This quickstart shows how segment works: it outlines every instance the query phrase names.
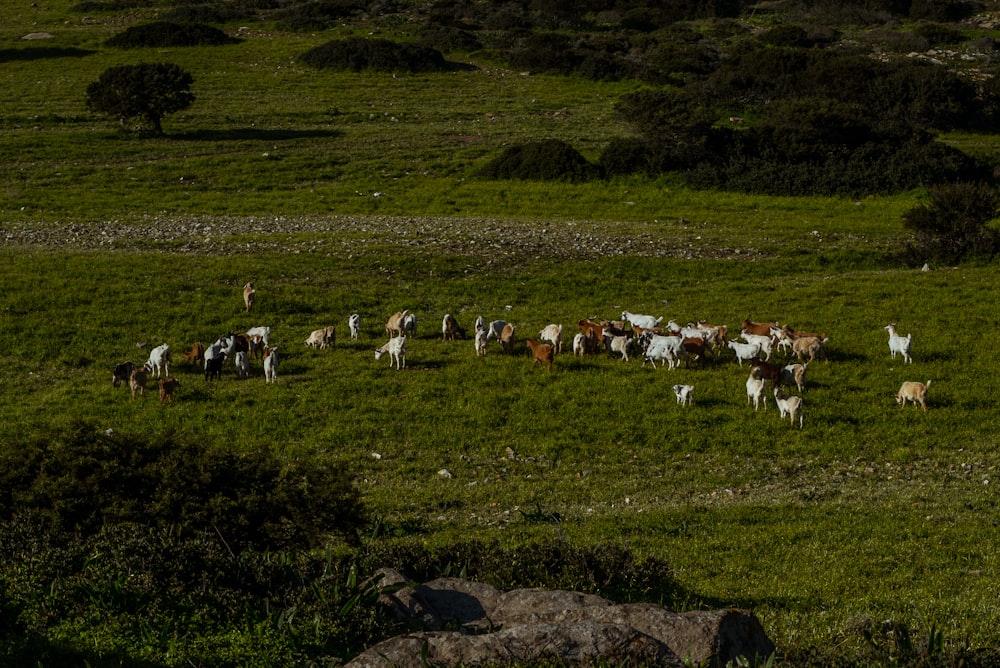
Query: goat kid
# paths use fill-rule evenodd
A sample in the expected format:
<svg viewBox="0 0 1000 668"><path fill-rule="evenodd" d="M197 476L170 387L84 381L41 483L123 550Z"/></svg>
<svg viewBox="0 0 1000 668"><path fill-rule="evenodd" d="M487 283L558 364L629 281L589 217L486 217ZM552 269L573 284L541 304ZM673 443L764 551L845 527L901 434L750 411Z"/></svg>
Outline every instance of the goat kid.
<svg viewBox="0 0 1000 668"><path fill-rule="evenodd" d="M405 369L406 359L406 336L398 336L392 338L375 351L375 359L378 360L385 354L389 354L390 358L390 369L395 364L397 370Z"/></svg>
<svg viewBox="0 0 1000 668"><path fill-rule="evenodd" d="M159 399L162 405L165 400L172 403L172 398L175 388L180 387L180 383L176 377L171 377L158 380L159 390Z"/></svg>
<svg viewBox="0 0 1000 668"><path fill-rule="evenodd" d="M252 310L255 299L255 288L252 282L247 282L243 288L243 298L245 306L245 311L249 314Z"/></svg>
<svg viewBox="0 0 1000 668"><path fill-rule="evenodd" d="M279 347L266 348L264 352L264 357L263 364L266 383L275 383L277 376L277 370L279 362Z"/></svg>
<svg viewBox="0 0 1000 668"><path fill-rule="evenodd" d="M912 338L912 334L908 334L905 338L897 334L895 322L883 327L889 334L888 344L893 361L897 353L901 354L905 363L912 363L912 358L910 354L910 350Z"/></svg>
<svg viewBox="0 0 1000 668"><path fill-rule="evenodd" d="M530 338L526 340L527 347L531 350L533 358L532 367L540 364L548 366L549 373L552 371L555 351L555 346L549 343L540 342Z"/></svg>
<svg viewBox="0 0 1000 668"><path fill-rule="evenodd" d="M760 377L758 369L753 368L746 382L746 389L748 405L752 403L755 413L762 403L765 411L767 410L767 404L765 391L766 387L766 381Z"/></svg>
<svg viewBox="0 0 1000 668"><path fill-rule="evenodd" d="M691 406L693 402L693 397L694 385L683 385L679 384L671 387L675 395L678 405L687 406Z"/></svg>
<svg viewBox="0 0 1000 668"><path fill-rule="evenodd" d="M348 326L351 339L356 341L359 337L361 324L361 316L357 313L352 313L348 319Z"/></svg>

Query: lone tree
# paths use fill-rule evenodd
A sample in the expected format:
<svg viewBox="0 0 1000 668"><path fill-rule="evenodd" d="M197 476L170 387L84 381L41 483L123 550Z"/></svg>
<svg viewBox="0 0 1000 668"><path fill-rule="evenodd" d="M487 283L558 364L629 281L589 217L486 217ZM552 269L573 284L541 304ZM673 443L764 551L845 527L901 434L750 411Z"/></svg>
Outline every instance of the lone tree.
<svg viewBox="0 0 1000 668"><path fill-rule="evenodd" d="M905 212L903 216L903 227L914 233L913 242L908 250L911 259L918 262L929 259L952 263L975 257L990 257L1000 252L1000 230L988 225L1000 215L1000 198L992 187L979 183L956 183L931 187L929 194L929 201Z"/></svg>
<svg viewBox="0 0 1000 668"><path fill-rule="evenodd" d="M109 68L102 73L98 80L89 84L86 91L87 107L91 110L117 118L123 127L129 119L139 119L153 134L162 135L161 119L166 114L186 109L195 99L189 89L193 81L192 75L173 63L141 63L136 65L120 65Z"/></svg>

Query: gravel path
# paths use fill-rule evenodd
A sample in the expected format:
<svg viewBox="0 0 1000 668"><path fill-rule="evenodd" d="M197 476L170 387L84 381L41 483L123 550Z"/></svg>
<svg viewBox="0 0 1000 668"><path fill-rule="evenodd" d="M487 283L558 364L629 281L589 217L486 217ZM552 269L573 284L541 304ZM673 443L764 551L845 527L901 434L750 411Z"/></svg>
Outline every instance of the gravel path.
<svg viewBox="0 0 1000 668"><path fill-rule="evenodd" d="M631 256L694 259L728 257L748 259L761 256L755 249L712 248L691 234L669 238L660 230L644 231L643 224L526 221L474 218L362 216L300 217L148 216L129 221L60 224L0 223L0 237L6 245L47 249L96 249L193 254L230 255L281 252L326 254L346 257L389 246L408 247L417 253L460 255L498 261L506 258L518 261L529 259L583 259L616 256Z"/></svg>

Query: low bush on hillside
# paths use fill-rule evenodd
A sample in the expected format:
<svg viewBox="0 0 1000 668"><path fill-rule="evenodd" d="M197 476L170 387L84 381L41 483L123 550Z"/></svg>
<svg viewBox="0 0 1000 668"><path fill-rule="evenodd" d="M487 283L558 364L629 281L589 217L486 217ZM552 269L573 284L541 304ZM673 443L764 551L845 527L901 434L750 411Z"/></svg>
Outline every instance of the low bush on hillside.
<svg viewBox="0 0 1000 668"><path fill-rule="evenodd" d="M161 15L161 20L179 24L201 24L214 23L219 24L250 19L254 16L247 8L233 3L223 3L218 5L186 5L173 8Z"/></svg>
<svg viewBox="0 0 1000 668"><path fill-rule="evenodd" d="M277 27L285 30L301 32L325 30L346 18L356 15L364 9L364 3L357 0L322 0L318 1L291 5L274 13Z"/></svg>
<svg viewBox="0 0 1000 668"><path fill-rule="evenodd" d="M590 163L576 149L562 141L553 139L516 145L508 148L499 156L480 169L479 175L489 178L502 179L542 180L565 181L576 183L601 177L600 168Z"/></svg>
<svg viewBox="0 0 1000 668"><path fill-rule="evenodd" d="M217 28L201 24L185 24L166 21L157 21L152 23L133 26L105 41L105 45L122 49L203 46L211 46L238 43L238 39L231 37Z"/></svg>
<svg viewBox="0 0 1000 668"><path fill-rule="evenodd" d="M307 65L318 68L343 70L359 72L364 71L391 72L444 72L456 69L456 64L448 62L441 53L436 49L414 44L398 43L385 39L348 38L350 39L331 41L307 51L300 56L301 61Z"/></svg>
<svg viewBox="0 0 1000 668"><path fill-rule="evenodd" d="M930 260L952 264L974 258L991 258L1000 252L1000 229L989 226L1000 214L1000 197L993 188L981 183L956 183L936 186L929 191L927 202L907 211L904 215L904 227L915 235L906 252L909 260L915 264Z"/></svg>
<svg viewBox="0 0 1000 668"><path fill-rule="evenodd" d="M248 547L272 549L318 545L335 535L352 542L366 521L360 498L347 469L318 454L290 460L263 449L236 451L224 446L205 446L167 435L151 440L103 432L81 422L60 433L37 435L21 443L7 445L0 454L0 519L10 520L29 512L41 529L53 536L88 536L98 534L106 527L124 523L137 523L184 538L208 534L218 535L235 551Z"/></svg>

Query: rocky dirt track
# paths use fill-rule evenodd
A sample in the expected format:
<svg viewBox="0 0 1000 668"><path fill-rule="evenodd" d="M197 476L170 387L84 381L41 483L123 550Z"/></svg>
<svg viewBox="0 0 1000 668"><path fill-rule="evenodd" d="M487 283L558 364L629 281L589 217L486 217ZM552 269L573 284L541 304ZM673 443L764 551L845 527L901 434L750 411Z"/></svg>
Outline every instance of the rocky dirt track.
<svg viewBox="0 0 1000 668"><path fill-rule="evenodd" d="M761 255L754 249L713 248L689 231L654 229L653 224L517 221L477 218L362 216L300 217L150 216L128 221L54 224L0 223L0 237L6 245L44 249L93 249L194 254L229 255L286 252L351 257L386 246L407 247L417 254L453 255L480 258L495 264L506 259L517 262L544 258L569 260L617 256L680 258L729 257L747 259Z"/></svg>

